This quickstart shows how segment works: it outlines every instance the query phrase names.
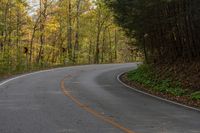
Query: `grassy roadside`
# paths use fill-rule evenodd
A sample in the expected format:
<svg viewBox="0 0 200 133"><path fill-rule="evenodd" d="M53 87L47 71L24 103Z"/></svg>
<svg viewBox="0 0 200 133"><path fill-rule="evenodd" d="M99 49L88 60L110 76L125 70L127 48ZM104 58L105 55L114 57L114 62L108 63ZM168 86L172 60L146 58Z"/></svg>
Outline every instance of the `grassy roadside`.
<svg viewBox="0 0 200 133"><path fill-rule="evenodd" d="M162 78L156 73L154 68L153 67L149 65L143 64L144 65L140 65L138 69L134 70L129 72L123 76L122 75L123 81L132 86L136 86L140 88L144 88L142 90L146 91L159 96L182 103L186 104L191 106L200 107L200 91L194 91L187 88L184 88L181 84L181 82L173 80L173 78L171 78L168 76L162 76Z"/></svg>

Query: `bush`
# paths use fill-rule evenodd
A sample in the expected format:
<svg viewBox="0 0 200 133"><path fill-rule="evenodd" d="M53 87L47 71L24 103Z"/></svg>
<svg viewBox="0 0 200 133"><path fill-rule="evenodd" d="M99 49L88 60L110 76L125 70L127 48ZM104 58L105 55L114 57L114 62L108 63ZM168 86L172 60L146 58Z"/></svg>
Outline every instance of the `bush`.
<svg viewBox="0 0 200 133"><path fill-rule="evenodd" d="M195 92L191 94L191 98L195 100L200 100L200 91L196 91L198 92Z"/></svg>
<svg viewBox="0 0 200 133"><path fill-rule="evenodd" d="M159 79L156 75L156 74L153 69L152 66L145 64L143 64L137 69L129 72L128 75L128 79L132 81L135 81L148 87L151 87L153 91L157 92L168 93L177 96L181 96L185 94L186 92L181 86L179 82L178 82L174 84L172 79Z"/></svg>

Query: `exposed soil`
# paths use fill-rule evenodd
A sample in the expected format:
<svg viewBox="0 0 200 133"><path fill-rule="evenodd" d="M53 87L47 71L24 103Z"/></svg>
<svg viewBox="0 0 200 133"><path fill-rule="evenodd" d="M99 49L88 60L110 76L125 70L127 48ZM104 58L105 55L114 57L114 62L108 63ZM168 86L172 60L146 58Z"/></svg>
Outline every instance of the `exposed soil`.
<svg viewBox="0 0 200 133"><path fill-rule="evenodd" d="M121 81L132 87L137 88L137 89L148 93L162 98L177 102L178 103L184 104L186 105L200 109L200 100L193 100L188 96L173 96L175 95L160 92L156 92L151 89L153 88L148 87L133 81L130 81L127 77L127 73L124 74L120 77Z"/></svg>

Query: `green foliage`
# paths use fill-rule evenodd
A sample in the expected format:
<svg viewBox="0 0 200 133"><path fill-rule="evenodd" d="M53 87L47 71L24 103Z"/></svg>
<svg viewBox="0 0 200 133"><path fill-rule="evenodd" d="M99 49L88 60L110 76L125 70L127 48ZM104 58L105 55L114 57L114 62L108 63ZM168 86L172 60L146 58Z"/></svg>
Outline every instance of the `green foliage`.
<svg viewBox="0 0 200 133"><path fill-rule="evenodd" d="M32 1L22 0L0 0L0 75L14 73L23 72L47 68L58 65L62 66L65 65L98 63L112 63L117 62L132 61L134 60L132 52L130 47L126 48L129 42L121 29L113 22L113 15L102 0L44 0L37 0L35 4L30 4ZM33 6L38 3L40 3L37 7ZM136 51L135 55L141 52ZM98 55L98 62L97 60Z"/></svg>
<svg viewBox="0 0 200 133"><path fill-rule="evenodd" d="M114 13L116 22L124 29L129 37L137 39L137 44L140 48L142 47L146 57L146 61L154 63L161 62L167 63L172 62L179 60L186 60L184 61L199 59L200 47L199 43L200 39L199 34L200 27L199 25L200 19L199 15L200 15L199 9L200 1L198 0L137 0L104 0L110 8Z"/></svg>
<svg viewBox="0 0 200 133"><path fill-rule="evenodd" d="M170 79L159 79L157 78L155 73L152 67L148 65L144 64L145 65L141 65L139 68L128 73L128 79L132 81L135 81L148 87L152 88L153 91L167 93L177 96L181 96L185 94L187 92L181 88L180 83L172 84L172 80Z"/></svg>
<svg viewBox="0 0 200 133"><path fill-rule="evenodd" d="M200 100L200 91L196 91L198 92L195 92L191 94L191 98L195 100Z"/></svg>

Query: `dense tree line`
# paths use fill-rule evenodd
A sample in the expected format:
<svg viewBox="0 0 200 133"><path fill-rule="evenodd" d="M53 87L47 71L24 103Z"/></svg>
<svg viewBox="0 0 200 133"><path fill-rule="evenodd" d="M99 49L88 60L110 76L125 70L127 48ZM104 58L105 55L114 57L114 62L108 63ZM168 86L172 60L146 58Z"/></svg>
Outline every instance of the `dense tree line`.
<svg viewBox="0 0 200 133"><path fill-rule="evenodd" d="M102 0L35 0L35 3L30 3L30 0L1 0L0 3L0 73L4 72L21 71L35 68L36 67L46 67L58 65L71 64L106 63L118 62L135 60L134 55L141 56L138 52L133 51L133 47L129 45L130 39L126 38L123 31L113 23L113 15Z"/></svg>
<svg viewBox="0 0 200 133"><path fill-rule="evenodd" d="M184 62L192 61L199 59L200 55L200 27L199 23L200 21L200 13L199 9L200 1L198 0L107 0L105 1L108 5L113 11L115 15L116 20L119 25L124 28L126 32L130 37L135 38L140 49L145 52L146 61L155 63L162 62L166 63L167 62L171 63L180 60Z"/></svg>

